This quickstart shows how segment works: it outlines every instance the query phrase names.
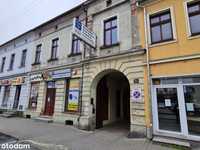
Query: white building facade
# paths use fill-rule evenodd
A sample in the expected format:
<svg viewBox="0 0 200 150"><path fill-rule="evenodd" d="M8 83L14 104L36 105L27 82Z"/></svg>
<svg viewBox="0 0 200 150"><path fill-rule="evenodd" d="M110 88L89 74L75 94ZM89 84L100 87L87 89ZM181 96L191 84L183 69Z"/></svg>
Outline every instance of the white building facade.
<svg viewBox="0 0 200 150"><path fill-rule="evenodd" d="M29 74L31 70L31 61L33 45L34 36L33 32L29 32L18 37L0 46L0 90L0 108L4 110L6 110L25 111L28 105L28 100L27 98L29 94Z"/></svg>

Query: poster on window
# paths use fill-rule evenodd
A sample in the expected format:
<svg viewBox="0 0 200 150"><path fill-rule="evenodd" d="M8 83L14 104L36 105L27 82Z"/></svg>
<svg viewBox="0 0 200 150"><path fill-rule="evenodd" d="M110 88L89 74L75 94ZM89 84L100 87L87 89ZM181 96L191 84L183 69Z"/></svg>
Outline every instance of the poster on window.
<svg viewBox="0 0 200 150"><path fill-rule="evenodd" d="M69 90L68 101L68 111L78 111L79 97L79 90L77 89L78 90L73 89L75 90Z"/></svg>

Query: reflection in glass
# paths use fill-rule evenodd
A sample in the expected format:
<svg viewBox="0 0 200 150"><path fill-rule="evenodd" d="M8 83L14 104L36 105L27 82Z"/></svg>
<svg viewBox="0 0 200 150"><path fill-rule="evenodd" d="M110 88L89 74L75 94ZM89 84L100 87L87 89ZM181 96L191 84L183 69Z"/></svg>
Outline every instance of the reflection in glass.
<svg viewBox="0 0 200 150"><path fill-rule="evenodd" d="M164 130L180 132L181 131L180 122L179 111L178 102L177 89L175 88L159 88L157 89L157 93L158 115L159 125L159 129Z"/></svg>
<svg viewBox="0 0 200 150"><path fill-rule="evenodd" d="M185 102L187 117L188 128L189 134L196 135L200 135L200 85L191 85L187 86L184 86L184 90Z"/></svg>

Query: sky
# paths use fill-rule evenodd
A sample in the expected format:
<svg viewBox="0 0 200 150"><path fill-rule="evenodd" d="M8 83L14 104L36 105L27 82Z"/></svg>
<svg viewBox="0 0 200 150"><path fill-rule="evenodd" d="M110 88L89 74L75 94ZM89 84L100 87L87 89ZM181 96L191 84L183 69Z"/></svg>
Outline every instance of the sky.
<svg viewBox="0 0 200 150"><path fill-rule="evenodd" d="M85 0L1 0L0 11L0 45L35 27L59 15L83 2Z"/></svg>

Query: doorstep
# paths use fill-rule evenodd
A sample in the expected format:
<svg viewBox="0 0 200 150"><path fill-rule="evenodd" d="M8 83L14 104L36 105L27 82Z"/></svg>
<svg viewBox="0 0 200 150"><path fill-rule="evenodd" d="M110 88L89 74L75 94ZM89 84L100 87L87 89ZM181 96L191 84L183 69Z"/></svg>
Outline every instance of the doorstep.
<svg viewBox="0 0 200 150"><path fill-rule="evenodd" d="M158 136L154 136L152 140L153 142L167 144L175 145L187 148L191 148L191 146L190 142L186 141L188 140L183 140L175 138L169 137Z"/></svg>

